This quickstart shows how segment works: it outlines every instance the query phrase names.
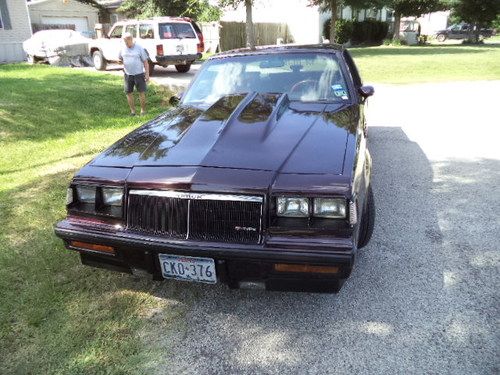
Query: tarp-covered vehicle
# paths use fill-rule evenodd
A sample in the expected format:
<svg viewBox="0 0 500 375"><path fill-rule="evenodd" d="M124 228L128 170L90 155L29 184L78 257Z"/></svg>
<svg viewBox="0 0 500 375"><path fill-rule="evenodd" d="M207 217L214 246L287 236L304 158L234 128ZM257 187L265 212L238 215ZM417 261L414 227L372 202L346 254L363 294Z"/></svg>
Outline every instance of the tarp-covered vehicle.
<svg viewBox="0 0 500 375"><path fill-rule="evenodd" d="M44 30L36 32L31 38L23 42L23 47L28 57L28 62L32 63L39 62L47 62L53 65L66 66L74 66L89 65L90 60L88 55L90 39L85 37L78 32L67 29L55 29L53 30Z"/></svg>

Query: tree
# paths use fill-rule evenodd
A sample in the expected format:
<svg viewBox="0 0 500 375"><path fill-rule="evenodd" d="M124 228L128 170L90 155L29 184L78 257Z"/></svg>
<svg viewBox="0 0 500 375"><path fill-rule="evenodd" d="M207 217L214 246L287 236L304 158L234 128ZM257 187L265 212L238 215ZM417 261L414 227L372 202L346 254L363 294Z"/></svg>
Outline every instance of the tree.
<svg viewBox="0 0 500 375"><path fill-rule="evenodd" d="M219 5L223 7L230 6L236 9L241 3L244 3L246 11L246 45L248 48L255 49L255 41L253 20L252 11L253 0L219 0Z"/></svg>
<svg viewBox="0 0 500 375"><path fill-rule="evenodd" d="M309 6L319 6L322 11L331 11L330 28L330 32L329 39L332 44L337 40L336 33L336 23L338 18L339 8L342 6L349 6L352 10L356 9L379 8L385 4L385 0L309 0Z"/></svg>
<svg viewBox="0 0 500 375"><path fill-rule="evenodd" d="M189 17L197 20L206 21L214 21L220 19L220 9L209 4L208 0L125 0L118 10L129 18L149 18L157 16L178 16ZM93 1L91 0L79 0L82 1Z"/></svg>
<svg viewBox="0 0 500 375"><path fill-rule="evenodd" d="M479 39L480 28L491 26L492 24L497 18L500 13L500 0L457 0L450 3L454 17L458 18L462 21L466 22L474 26L473 37L473 41L477 43Z"/></svg>
<svg viewBox="0 0 500 375"><path fill-rule="evenodd" d="M423 14L429 13L444 9L445 5L439 0L388 0L384 3L387 7L393 9L394 13L394 20L393 39L400 39L399 33L400 29L401 17L406 16L406 17L413 16L419 17Z"/></svg>

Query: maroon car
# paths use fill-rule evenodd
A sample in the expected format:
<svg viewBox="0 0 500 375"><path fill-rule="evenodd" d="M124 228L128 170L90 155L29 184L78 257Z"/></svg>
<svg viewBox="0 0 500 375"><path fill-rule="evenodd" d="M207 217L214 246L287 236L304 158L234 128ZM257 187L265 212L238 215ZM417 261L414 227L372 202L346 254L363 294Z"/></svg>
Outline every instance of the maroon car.
<svg viewBox="0 0 500 375"><path fill-rule="evenodd" d="M186 92L174 108L132 132L102 153L76 173L67 191L67 217L56 225L55 231L69 249L79 251L83 264L132 273L151 274L154 279L174 279L209 283L224 282L232 288L336 292L351 272L357 251L370 240L374 223L374 202L370 182L371 160L366 141L367 130L364 109L368 97L373 94L373 87L363 85L348 50L336 45L312 45L308 46L280 46L232 51L213 56L204 64Z"/></svg>

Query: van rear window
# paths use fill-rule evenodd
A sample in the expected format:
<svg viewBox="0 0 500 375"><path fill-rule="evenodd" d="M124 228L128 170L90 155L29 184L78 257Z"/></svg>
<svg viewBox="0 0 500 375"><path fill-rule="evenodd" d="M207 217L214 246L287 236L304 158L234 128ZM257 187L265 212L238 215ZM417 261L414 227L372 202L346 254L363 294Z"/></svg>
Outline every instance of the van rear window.
<svg viewBox="0 0 500 375"><path fill-rule="evenodd" d="M188 23L160 23L159 26L159 33L160 39L176 39L193 38L197 38L190 24Z"/></svg>

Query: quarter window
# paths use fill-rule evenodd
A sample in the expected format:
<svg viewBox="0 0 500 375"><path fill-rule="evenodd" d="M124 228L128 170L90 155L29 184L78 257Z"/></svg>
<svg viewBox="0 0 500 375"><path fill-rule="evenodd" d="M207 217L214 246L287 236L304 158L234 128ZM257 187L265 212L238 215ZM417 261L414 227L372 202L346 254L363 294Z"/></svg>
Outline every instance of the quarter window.
<svg viewBox="0 0 500 375"><path fill-rule="evenodd" d="M139 37L142 39L154 39L154 33L153 26L150 24L141 24L139 27Z"/></svg>
<svg viewBox="0 0 500 375"><path fill-rule="evenodd" d="M121 38L123 29L123 26L117 26L111 31L110 36L110 38Z"/></svg>

